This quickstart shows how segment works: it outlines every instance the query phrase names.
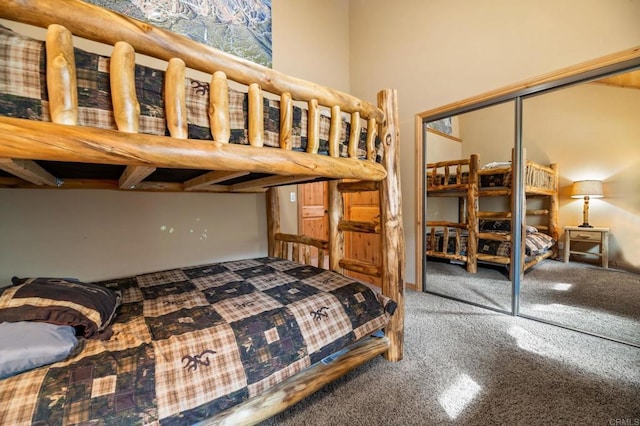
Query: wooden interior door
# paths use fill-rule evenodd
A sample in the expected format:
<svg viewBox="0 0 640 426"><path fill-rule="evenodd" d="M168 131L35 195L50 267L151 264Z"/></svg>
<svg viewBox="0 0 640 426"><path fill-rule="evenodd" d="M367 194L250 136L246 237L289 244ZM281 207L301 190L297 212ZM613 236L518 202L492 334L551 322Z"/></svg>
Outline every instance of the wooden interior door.
<svg viewBox="0 0 640 426"><path fill-rule="evenodd" d="M327 181L298 185L298 227L299 234L321 239L328 240L329 236L328 215L328 186ZM317 248L311 247L311 254L312 264L316 264L318 256ZM328 256L325 259L325 269L329 268L329 261Z"/></svg>
<svg viewBox="0 0 640 426"><path fill-rule="evenodd" d="M381 265L382 261L381 256L381 235L377 234L370 234L351 232L345 232L345 254L346 258L364 261L377 265ZM380 222L379 192L375 191L370 192L352 193L345 194L345 220L373 222ZM381 280L380 278L349 271L345 271L345 275L351 276L365 282L373 284L377 286L381 286Z"/></svg>

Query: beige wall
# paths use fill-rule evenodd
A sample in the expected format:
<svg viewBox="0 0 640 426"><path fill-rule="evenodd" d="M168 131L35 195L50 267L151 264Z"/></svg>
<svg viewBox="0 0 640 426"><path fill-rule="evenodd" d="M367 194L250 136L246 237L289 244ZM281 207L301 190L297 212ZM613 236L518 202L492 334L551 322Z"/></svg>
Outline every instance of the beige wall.
<svg viewBox="0 0 640 426"><path fill-rule="evenodd" d="M61 276L92 280L102 279L167 268L266 254L265 195L225 194L170 194L126 193L106 191L49 191L0 189L0 285L9 284L11 276ZM347 91L349 84L348 6L347 0L315 1L274 0L273 5L273 67L278 70ZM283 219L283 228L296 218L294 209L292 219Z"/></svg>
<svg viewBox="0 0 640 426"><path fill-rule="evenodd" d="M535 0L523 1L501 0L405 0L398 2L383 0L350 0L351 90L356 95L373 101L379 88L397 88L400 110L401 152L404 218L407 247L406 281L415 283L415 224L414 115L421 112L567 66L631 47L640 45L640 0Z"/></svg>

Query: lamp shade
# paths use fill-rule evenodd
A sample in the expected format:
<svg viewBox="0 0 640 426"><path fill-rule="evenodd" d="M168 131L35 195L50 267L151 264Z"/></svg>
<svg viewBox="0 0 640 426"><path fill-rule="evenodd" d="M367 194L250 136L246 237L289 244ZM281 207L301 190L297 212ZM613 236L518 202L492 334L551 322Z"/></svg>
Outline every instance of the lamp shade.
<svg viewBox="0 0 640 426"><path fill-rule="evenodd" d="M588 196L594 198L603 198L603 186L601 181L597 180L585 180L574 182L571 191L571 198L582 198Z"/></svg>

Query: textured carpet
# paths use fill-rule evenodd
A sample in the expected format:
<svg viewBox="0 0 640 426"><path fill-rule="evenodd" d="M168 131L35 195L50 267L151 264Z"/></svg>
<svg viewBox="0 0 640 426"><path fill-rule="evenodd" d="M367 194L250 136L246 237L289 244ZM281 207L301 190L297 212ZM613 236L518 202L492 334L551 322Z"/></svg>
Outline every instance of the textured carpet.
<svg viewBox="0 0 640 426"><path fill-rule="evenodd" d="M478 425L501 425L584 424L588 425L635 424L640 421L640 349L538 322L497 313L433 295L408 291L406 299L405 340L405 358L399 363L390 363L379 357L364 365L279 415L267 421L262 425L438 425L455 424Z"/></svg>
<svg viewBox="0 0 640 426"><path fill-rule="evenodd" d="M521 285L520 314L552 321L564 325L640 345L640 275L613 269L604 269L598 266L576 262L565 263L547 259L526 272ZM504 267L478 267L478 274L469 274L462 266L430 260L427 264L427 286L431 291L507 311L511 311L511 283Z"/></svg>

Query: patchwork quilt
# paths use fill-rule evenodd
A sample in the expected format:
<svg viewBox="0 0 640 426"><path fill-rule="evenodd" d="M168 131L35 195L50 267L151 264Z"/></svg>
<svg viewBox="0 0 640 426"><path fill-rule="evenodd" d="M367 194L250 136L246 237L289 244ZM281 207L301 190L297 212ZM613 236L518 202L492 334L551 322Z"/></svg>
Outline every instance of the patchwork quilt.
<svg viewBox="0 0 640 426"><path fill-rule="evenodd" d="M544 253L551 249L555 244L555 240L548 235L540 232L534 232L530 233L526 233L525 246L525 256L536 256ZM480 239L478 242L478 253L509 257L511 249L511 242ZM427 250L443 251L444 236L442 231L437 231L435 237L435 241L431 242L431 235L427 233ZM449 238L447 244L446 253L455 254L455 231L451 230L449 234ZM460 254L466 255L467 247L468 235L465 231L460 238L460 245L461 247ZM501 232L506 235L509 232Z"/></svg>
<svg viewBox="0 0 640 426"><path fill-rule="evenodd" d="M28 371L0 381L0 424L25 424L50 425L73 424L192 424L254 396L348 345L384 328L396 304L356 280L332 272L279 259L267 257L170 270L102 282L96 284L121 291L123 300L112 326L113 335L108 341L85 339L83 349L66 360Z"/></svg>

